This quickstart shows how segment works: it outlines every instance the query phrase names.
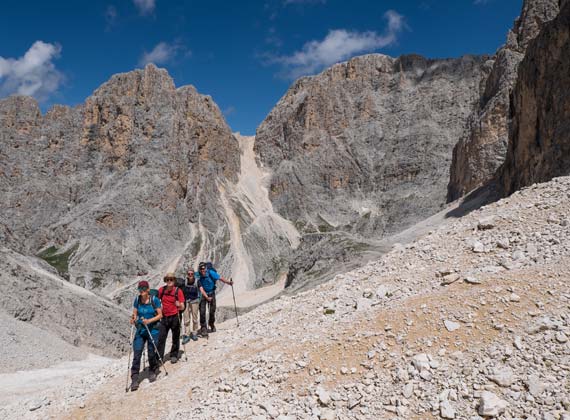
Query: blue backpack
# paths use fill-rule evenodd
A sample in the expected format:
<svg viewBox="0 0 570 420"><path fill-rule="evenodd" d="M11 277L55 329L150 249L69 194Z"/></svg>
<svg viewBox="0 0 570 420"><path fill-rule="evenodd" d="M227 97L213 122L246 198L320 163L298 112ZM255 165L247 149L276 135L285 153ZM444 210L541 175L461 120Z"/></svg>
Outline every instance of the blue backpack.
<svg viewBox="0 0 570 420"><path fill-rule="evenodd" d="M217 271L214 267L212 262L206 262L206 267L207 271L210 271L211 270L217 273Z"/></svg>

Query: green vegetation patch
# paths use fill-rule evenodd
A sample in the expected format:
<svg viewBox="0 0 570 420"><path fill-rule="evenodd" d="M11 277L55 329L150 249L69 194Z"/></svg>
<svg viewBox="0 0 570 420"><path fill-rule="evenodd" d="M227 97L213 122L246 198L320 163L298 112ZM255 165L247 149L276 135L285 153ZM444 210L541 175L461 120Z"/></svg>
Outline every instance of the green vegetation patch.
<svg viewBox="0 0 570 420"><path fill-rule="evenodd" d="M78 244L68 250L60 253L56 247L52 246L41 252L37 256L45 261L55 268L62 277L67 278L69 277L69 260L73 254L78 248Z"/></svg>

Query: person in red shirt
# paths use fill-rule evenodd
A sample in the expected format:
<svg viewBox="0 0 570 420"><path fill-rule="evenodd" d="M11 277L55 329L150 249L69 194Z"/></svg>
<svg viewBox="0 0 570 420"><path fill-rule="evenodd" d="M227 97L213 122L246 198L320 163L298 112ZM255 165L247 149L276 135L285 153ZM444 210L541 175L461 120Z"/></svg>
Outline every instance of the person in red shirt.
<svg viewBox="0 0 570 420"><path fill-rule="evenodd" d="M163 361L164 359L164 353L168 331L172 330L172 344L170 352L170 359L171 363L177 363L180 344L180 324L179 311L184 311L184 298L183 291L175 286L176 277L174 273L167 273L163 281L167 284L158 290L158 296L161 301L162 307L162 319L160 324L160 328L158 342L158 351Z"/></svg>

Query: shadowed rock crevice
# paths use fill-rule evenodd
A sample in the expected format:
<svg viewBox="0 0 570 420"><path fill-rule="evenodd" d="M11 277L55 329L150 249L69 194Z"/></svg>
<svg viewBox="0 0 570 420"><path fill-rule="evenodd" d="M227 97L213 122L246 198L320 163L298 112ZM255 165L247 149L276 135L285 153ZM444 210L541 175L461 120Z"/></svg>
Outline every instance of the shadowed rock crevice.
<svg viewBox="0 0 570 420"><path fill-rule="evenodd" d="M557 18L544 27L536 39L530 43L526 55L519 68L519 77L512 96L513 118L506 161L499 175L504 194L508 195L521 188L535 183L547 181L555 177L570 174L570 95L570 19L570 4L566 1Z"/></svg>
<svg viewBox="0 0 570 420"><path fill-rule="evenodd" d="M505 160L509 135L509 126L512 110L510 97L517 79L517 72L529 44L538 34L541 28L559 13L558 0L524 0L520 17L515 21L514 26L508 33L506 42L486 65L487 77L482 80L480 104L468 118L468 129L454 148L448 188L447 200L452 201L491 180L496 172Z"/></svg>

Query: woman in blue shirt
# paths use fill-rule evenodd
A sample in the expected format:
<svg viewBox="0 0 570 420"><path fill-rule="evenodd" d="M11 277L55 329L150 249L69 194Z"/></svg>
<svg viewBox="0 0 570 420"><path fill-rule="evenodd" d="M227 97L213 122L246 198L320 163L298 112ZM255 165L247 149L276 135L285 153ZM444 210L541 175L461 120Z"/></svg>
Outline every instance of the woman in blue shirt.
<svg viewBox="0 0 570 420"><path fill-rule="evenodd" d="M155 346L158 341L159 329L159 322L162 317L161 301L155 296L151 296L149 292L149 283L143 280L139 282L138 287L139 294L135 299L133 306L133 313L130 322L137 327L133 342L133 360L131 368L131 391L136 391L139 386L139 378L140 362L145 343L147 344L147 350L150 368L149 381L154 383L159 369L158 356L155 351ZM149 331L151 336L149 338Z"/></svg>

